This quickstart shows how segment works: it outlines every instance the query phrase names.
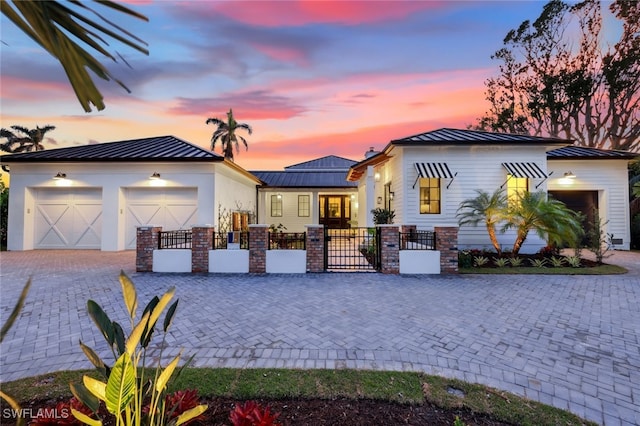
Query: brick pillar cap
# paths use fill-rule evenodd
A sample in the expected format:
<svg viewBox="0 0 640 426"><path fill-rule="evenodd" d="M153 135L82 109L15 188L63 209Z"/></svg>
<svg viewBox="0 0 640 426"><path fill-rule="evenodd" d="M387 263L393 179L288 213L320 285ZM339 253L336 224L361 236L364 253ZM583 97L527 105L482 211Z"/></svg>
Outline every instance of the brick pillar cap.
<svg viewBox="0 0 640 426"><path fill-rule="evenodd" d="M318 224L306 224L308 225L303 225L307 228L324 228L324 225Z"/></svg>
<svg viewBox="0 0 640 426"><path fill-rule="evenodd" d="M434 229L437 228L454 228L458 229L460 227L457 225L453 225L449 224L445 225L444 224L442 225L433 225Z"/></svg>
<svg viewBox="0 0 640 426"><path fill-rule="evenodd" d="M401 225L393 224L381 224L379 225L375 225L378 227L385 228L398 227Z"/></svg>
<svg viewBox="0 0 640 426"><path fill-rule="evenodd" d="M214 225L212 224L194 224L196 225L191 225L192 228L214 228Z"/></svg>
<svg viewBox="0 0 640 426"><path fill-rule="evenodd" d="M269 226L270 225L262 224L251 224L250 223L249 228L268 228Z"/></svg>
<svg viewBox="0 0 640 426"><path fill-rule="evenodd" d="M158 225L149 224L145 225L140 225L135 228L139 229L149 229L162 227L162 225Z"/></svg>

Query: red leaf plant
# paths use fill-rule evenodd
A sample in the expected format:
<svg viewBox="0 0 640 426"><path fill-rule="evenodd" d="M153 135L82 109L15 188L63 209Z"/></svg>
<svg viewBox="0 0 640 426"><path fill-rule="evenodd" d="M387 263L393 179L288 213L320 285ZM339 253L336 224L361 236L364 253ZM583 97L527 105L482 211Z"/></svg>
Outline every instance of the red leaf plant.
<svg viewBox="0 0 640 426"><path fill-rule="evenodd" d="M195 389L189 389L187 390L181 390L165 396L165 416L167 421L169 421L176 418L186 411L199 405L198 391ZM199 420L204 416L200 415L182 424L186 425ZM148 405L144 407L143 412L148 415L151 407Z"/></svg>
<svg viewBox="0 0 640 426"><path fill-rule="evenodd" d="M247 401L243 404L237 404L234 409L230 414L229 418L234 426L279 426L279 424L275 422L280 413L270 414L270 407L263 407L255 401Z"/></svg>

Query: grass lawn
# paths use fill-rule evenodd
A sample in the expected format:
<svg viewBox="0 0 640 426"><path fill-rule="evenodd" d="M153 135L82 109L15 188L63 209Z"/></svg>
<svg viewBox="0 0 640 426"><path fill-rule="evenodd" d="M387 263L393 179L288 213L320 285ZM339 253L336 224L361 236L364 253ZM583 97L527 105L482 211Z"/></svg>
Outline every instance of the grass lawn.
<svg viewBox="0 0 640 426"><path fill-rule="evenodd" d="M475 268L477 267L465 268L460 268L458 273L467 274L536 274L559 275L603 275L624 274L629 271L622 267L614 265L604 264L593 267L576 268L568 267L493 267Z"/></svg>
<svg viewBox="0 0 640 426"><path fill-rule="evenodd" d="M443 411L452 410L463 410L486 415L494 420L517 425L592 425L568 412L525 399L505 392L482 386L420 373L352 370L231 369L187 368L171 386L172 390L197 389L201 398L226 397L242 400L254 399L273 400L288 398L312 399L316 398L330 400L337 398L356 400L366 399L391 402L402 405L419 406L430 404ZM98 374L92 370L59 372L2 384L2 391L10 394L25 405L34 400L50 400L60 398L70 398L69 382L80 382L83 374Z"/></svg>

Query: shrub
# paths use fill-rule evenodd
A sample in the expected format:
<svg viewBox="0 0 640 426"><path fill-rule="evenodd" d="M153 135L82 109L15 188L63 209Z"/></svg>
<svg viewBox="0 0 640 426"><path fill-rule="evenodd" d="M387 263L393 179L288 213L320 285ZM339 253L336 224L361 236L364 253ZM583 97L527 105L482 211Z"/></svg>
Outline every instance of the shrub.
<svg viewBox="0 0 640 426"><path fill-rule="evenodd" d="M613 248L613 234L607 234L604 229L609 221L602 222L602 221L597 210L594 210L594 220L587 231L588 245L587 249L594 253L598 264L602 264L604 259L612 255L606 253Z"/></svg>
<svg viewBox="0 0 640 426"><path fill-rule="evenodd" d="M565 263L565 259L562 257L560 257L552 256L549 260L553 267L562 267Z"/></svg>
<svg viewBox="0 0 640 426"><path fill-rule="evenodd" d="M581 258L577 256L569 256L565 258L566 261L571 267L578 268L581 266Z"/></svg>
<svg viewBox="0 0 640 426"><path fill-rule="evenodd" d="M504 267L508 265L509 263L509 259L507 258L495 258L494 260L494 264L498 267Z"/></svg>
<svg viewBox="0 0 640 426"><path fill-rule="evenodd" d="M558 256L560 253L558 248L554 246L549 245L540 249L538 253L543 257L546 258L550 258L554 256Z"/></svg>
<svg viewBox="0 0 640 426"><path fill-rule="evenodd" d="M479 267L479 266L483 266L489 262L489 258L484 256L475 256L474 259L474 266Z"/></svg>
<svg viewBox="0 0 640 426"><path fill-rule="evenodd" d="M276 420L279 416L280 413L271 414L269 406L265 408L254 401L246 401L244 404L236 405L234 409L229 416L230 420L234 426L277 426Z"/></svg>
<svg viewBox="0 0 640 426"><path fill-rule="evenodd" d="M512 267L518 267L522 266L523 260L522 258L518 257L513 257L508 259Z"/></svg>
<svg viewBox="0 0 640 426"><path fill-rule="evenodd" d="M373 216L373 221L375 225L388 224L392 224L395 217L395 212L392 210L380 208L370 210Z"/></svg>
<svg viewBox="0 0 640 426"><path fill-rule="evenodd" d="M543 259L529 259L531 265L535 267L542 268L547 264L547 259Z"/></svg>

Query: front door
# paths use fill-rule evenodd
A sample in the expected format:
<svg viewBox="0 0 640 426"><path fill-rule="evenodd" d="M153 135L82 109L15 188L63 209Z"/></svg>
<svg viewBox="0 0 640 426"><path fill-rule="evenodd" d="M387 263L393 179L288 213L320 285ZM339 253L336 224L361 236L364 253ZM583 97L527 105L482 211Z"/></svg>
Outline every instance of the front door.
<svg viewBox="0 0 640 426"><path fill-rule="evenodd" d="M346 229L350 228L351 202L349 195L319 195L319 212L320 214L319 223L329 229Z"/></svg>

